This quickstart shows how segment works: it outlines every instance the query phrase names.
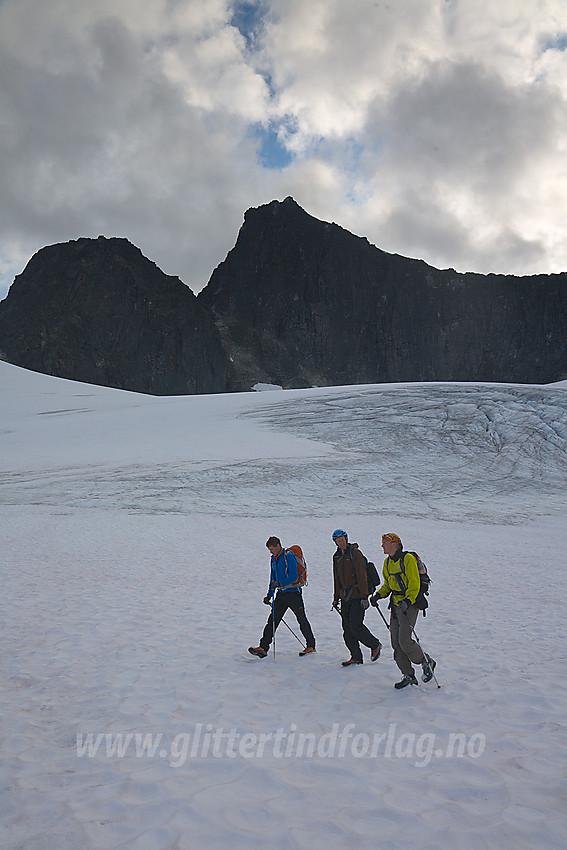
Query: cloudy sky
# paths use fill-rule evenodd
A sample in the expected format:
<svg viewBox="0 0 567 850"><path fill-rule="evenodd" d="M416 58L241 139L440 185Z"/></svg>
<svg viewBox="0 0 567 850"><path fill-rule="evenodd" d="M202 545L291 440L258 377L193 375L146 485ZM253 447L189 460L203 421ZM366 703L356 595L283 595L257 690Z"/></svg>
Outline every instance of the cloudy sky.
<svg viewBox="0 0 567 850"><path fill-rule="evenodd" d="M335 222L388 251L421 258L438 267L520 274L567 271L567 0L261 0L252 3L223 0L0 0L0 298L31 256L44 245L85 236L126 236L168 274L175 274L197 292L233 246L246 209L291 195L313 216Z"/></svg>

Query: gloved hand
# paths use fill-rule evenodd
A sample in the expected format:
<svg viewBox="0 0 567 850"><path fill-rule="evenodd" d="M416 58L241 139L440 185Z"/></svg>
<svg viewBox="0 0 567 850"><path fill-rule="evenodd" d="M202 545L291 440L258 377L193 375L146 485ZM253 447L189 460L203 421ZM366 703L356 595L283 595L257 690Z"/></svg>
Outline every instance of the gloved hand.
<svg viewBox="0 0 567 850"><path fill-rule="evenodd" d="M340 613L340 609L339 604L340 606L339 600L333 600L332 607Z"/></svg>
<svg viewBox="0 0 567 850"><path fill-rule="evenodd" d="M377 607L378 607L378 602L381 597L379 597L377 593L376 593L369 597L369 601L372 606Z"/></svg>
<svg viewBox="0 0 567 850"><path fill-rule="evenodd" d="M264 604L271 606L272 604L272 597L271 597L268 595L266 595L263 600Z"/></svg>
<svg viewBox="0 0 567 850"><path fill-rule="evenodd" d="M401 601L397 606L397 610L401 613L405 613L411 604L408 599L405 598L401 600Z"/></svg>
<svg viewBox="0 0 567 850"><path fill-rule="evenodd" d="M280 583L274 580L270 584L270 590L272 590L272 591L280 587Z"/></svg>
<svg viewBox="0 0 567 850"><path fill-rule="evenodd" d="M367 610L369 607L369 603L368 599L361 599L361 603L363 610Z"/></svg>

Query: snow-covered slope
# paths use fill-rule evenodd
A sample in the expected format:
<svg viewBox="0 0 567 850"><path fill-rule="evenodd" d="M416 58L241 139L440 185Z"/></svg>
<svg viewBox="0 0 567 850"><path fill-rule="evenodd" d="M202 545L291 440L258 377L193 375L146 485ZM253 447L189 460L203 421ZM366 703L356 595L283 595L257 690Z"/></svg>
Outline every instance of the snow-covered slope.
<svg viewBox="0 0 567 850"><path fill-rule="evenodd" d="M567 387L446 384L364 386L201 397L155 398L50 378L0 363L2 478L0 523L3 541L0 650L4 684L0 697L1 847L45 850L269 848L562 848L566 842L565 779L567 690L564 683L567 436ZM387 648L378 662L344 670L339 663L347 656L337 615L331 611L331 531L342 525L368 557L381 564L381 532L398 531L407 547L419 549L433 579L430 611L417 630L424 646L437 659L438 682L396 692L391 685L400 677ZM245 649L257 643L269 609L261 604L268 578L267 536L302 544L310 567L305 603L317 640L317 655L298 658L299 643L283 624L277 632L276 658L253 659ZM365 621L387 646L388 632L372 609ZM299 634L292 614L285 621Z"/></svg>

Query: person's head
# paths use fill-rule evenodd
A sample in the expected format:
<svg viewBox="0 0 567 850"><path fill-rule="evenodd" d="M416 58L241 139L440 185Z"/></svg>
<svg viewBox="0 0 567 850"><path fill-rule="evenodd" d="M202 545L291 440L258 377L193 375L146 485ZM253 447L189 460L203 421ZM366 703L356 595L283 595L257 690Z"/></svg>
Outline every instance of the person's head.
<svg viewBox="0 0 567 850"><path fill-rule="evenodd" d="M386 533L382 535L382 547L385 554L391 557L395 555L397 551L402 549L402 542L399 536L394 533Z"/></svg>
<svg viewBox="0 0 567 850"><path fill-rule="evenodd" d="M266 546L272 555L276 557L281 554L282 548L280 539L274 536L272 536L267 539Z"/></svg>
<svg viewBox="0 0 567 850"><path fill-rule="evenodd" d="M346 550L348 543L348 537L347 532L341 529L336 529L331 536L333 540L341 551L343 552Z"/></svg>

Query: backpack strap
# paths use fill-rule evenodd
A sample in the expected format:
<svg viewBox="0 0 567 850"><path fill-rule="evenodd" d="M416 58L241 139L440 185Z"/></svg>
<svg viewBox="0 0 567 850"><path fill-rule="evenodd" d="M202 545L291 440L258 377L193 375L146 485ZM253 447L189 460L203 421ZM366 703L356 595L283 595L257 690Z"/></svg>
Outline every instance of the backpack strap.
<svg viewBox="0 0 567 850"><path fill-rule="evenodd" d="M359 585L355 584L353 585L341 585L341 589L344 591L349 591L345 598L345 602L350 601L354 589ZM355 571L355 578L356 576L356 570L354 562L354 558L352 552L352 548L349 544L348 548L342 556L343 557L348 556L352 562L353 568ZM337 554L340 550L337 546Z"/></svg>
<svg viewBox="0 0 567 850"><path fill-rule="evenodd" d="M407 591L407 587L402 580L400 573L395 573L394 576L399 586L400 590L404 595ZM404 558L406 553L402 551L400 559L400 572L406 577Z"/></svg>
<svg viewBox="0 0 567 850"><path fill-rule="evenodd" d="M354 589L358 587L358 578L356 584L349 586L343 586L343 589L349 589L349 592L345 600L345 601L349 601ZM352 563L355 576L357 579L356 572L356 566L354 561L353 548L355 547L349 546L348 553ZM365 570L367 570L368 561L366 557L356 545L356 547L364 560ZM367 579L367 591L368 589L368 577Z"/></svg>
<svg viewBox="0 0 567 850"><path fill-rule="evenodd" d="M298 576L297 580L288 585L287 585L285 589L288 589L292 587L297 587L301 592L301 587L299 575L299 564L298 567ZM285 575L289 578L289 569L287 561L287 552L285 548L284 549Z"/></svg>
<svg viewBox="0 0 567 850"><path fill-rule="evenodd" d="M346 586L343 585L341 586L343 590L347 590L349 591L345 599L345 602L349 602L356 585Z"/></svg>

